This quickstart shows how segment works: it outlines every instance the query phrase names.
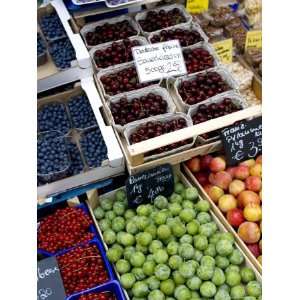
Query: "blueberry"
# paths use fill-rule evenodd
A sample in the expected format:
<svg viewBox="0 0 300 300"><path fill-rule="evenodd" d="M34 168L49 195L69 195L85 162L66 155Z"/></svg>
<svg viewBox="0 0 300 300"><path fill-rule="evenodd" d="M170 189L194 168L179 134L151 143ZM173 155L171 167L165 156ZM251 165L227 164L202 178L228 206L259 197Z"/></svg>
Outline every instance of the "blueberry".
<svg viewBox="0 0 300 300"><path fill-rule="evenodd" d="M75 175L80 173L83 171L84 167L83 160L82 162L81 156L79 150L76 145L75 143L69 142L67 145L69 152L71 160L70 173L71 175Z"/></svg>
<svg viewBox="0 0 300 300"><path fill-rule="evenodd" d="M97 167L101 166L102 161L106 159L107 159L107 149L101 133L101 132L98 127L97 128L90 130L87 131L83 136L80 141L81 147L87 163L89 167Z"/></svg>
<svg viewBox="0 0 300 300"><path fill-rule="evenodd" d="M49 52L54 62L57 67L63 69L70 68L71 66L71 61L75 60L76 58L75 52L73 47L71 43L68 38L64 38L50 43Z"/></svg>
<svg viewBox="0 0 300 300"><path fill-rule="evenodd" d="M39 33L37 33L37 55L39 56L41 55L45 52L46 48L45 43L44 41Z"/></svg>
<svg viewBox="0 0 300 300"><path fill-rule="evenodd" d="M37 172L41 182L49 182L60 179L66 176L70 165L68 150L65 143L63 138L58 135L57 132L48 132L39 137L37 141Z"/></svg>
<svg viewBox="0 0 300 300"><path fill-rule="evenodd" d="M76 96L70 99L68 103L68 107L70 112L71 118L73 125L73 127L80 129L85 129L85 128L93 126L97 124L92 108L86 95L82 95L80 96Z"/></svg>
<svg viewBox="0 0 300 300"><path fill-rule="evenodd" d="M39 132L49 131L54 130L59 131L63 134L65 134L69 131L71 127L66 111L64 104L60 103L50 103L52 104L47 104L42 107L38 112L38 124Z"/></svg>
<svg viewBox="0 0 300 300"><path fill-rule="evenodd" d="M40 25L43 32L47 39L51 39L65 37L66 35L65 30L56 12L54 12L47 16L43 16L41 19Z"/></svg>

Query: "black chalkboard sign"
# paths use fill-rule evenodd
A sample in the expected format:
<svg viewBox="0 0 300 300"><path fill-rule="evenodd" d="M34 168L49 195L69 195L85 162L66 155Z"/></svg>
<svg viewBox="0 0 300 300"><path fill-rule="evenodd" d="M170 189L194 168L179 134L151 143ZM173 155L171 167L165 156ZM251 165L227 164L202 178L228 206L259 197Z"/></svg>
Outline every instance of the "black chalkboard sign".
<svg viewBox="0 0 300 300"><path fill-rule="evenodd" d="M149 170L131 176L127 179L126 183L126 187L128 202L130 207L135 207L142 203L148 203L153 201L156 196L160 195L169 196L173 193L174 187L174 179L173 172L172 168L170 164L164 164Z"/></svg>
<svg viewBox="0 0 300 300"><path fill-rule="evenodd" d="M38 262L37 275L37 300L65 300L66 296L61 276L57 261L55 257L49 257Z"/></svg>
<svg viewBox="0 0 300 300"><path fill-rule="evenodd" d="M243 121L236 125L231 126L226 128L221 131L221 137L228 165L234 165L242 161L247 159L254 158L258 155L262 153L262 118L258 117L249 121Z"/></svg>

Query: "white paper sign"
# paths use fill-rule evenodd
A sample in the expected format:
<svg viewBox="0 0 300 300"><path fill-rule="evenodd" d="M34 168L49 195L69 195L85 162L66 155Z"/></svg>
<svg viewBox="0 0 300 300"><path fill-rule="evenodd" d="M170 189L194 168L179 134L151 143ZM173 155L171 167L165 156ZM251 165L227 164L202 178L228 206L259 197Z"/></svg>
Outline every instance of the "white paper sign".
<svg viewBox="0 0 300 300"><path fill-rule="evenodd" d="M183 57L182 50L180 44L178 40L173 40L165 42L145 45L141 46L133 47L132 50L134 61L136 66L139 79L141 83L169 77L174 76L183 75L187 73L185 62Z"/></svg>

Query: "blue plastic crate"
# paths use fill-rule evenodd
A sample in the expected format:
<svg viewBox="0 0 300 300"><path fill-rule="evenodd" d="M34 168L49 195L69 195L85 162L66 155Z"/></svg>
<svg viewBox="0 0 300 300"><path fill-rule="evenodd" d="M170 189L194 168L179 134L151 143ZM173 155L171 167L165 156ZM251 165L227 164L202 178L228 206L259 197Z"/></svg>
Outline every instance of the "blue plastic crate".
<svg viewBox="0 0 300 300"><path fill-rule="evenodd" d="M124 295L124 293L118 281L112 281L108 283L106 283L98 287L91 289L88 293L87 291L81 292L70 296L65 300L77 300L79 299L81 295L85 295L96 292L110 292L114 294L116 298L116 300L126 300L126 298Z"/></svg>
<svg viewBox="0 0 300 300"><path fill-rule="evenodd" d="M63 254L81 245L87 244L85 243L79 243L69 248L63 249L53 253L47 251L42 249L37 248L37 254L42 255L45 257L55 256L58 255ZM92 223L89 227L89 231L93 233L94 234L94 238L91 240L94 240L98 235L98 233L94 225ZM84 203L82 203L74 207L82 209L88 216L89 214L89 213L88 209Z"/></svg>
<svg viewBox="0 0 300 300"><path fill-rule="evenodd" d="M64 2L68 10L72 12L84 11L89 10L106 7L105 1L103 2L93 3L89 4L77 5L72 2L72 0L64 0Z"/></svg>
<svg viewBox="0 0 300 300"><path fill-rule="evenodd" d="M67 299L76 295L83 293L88 293L107 284L117 280L117 278L112 266L106 256L106 253L104 247L102 243L99 239L96 238L81 246L92 245L96 245L101 257L108 275L109 279L107 282L98 285L86 290L68 296ZM77 247L73 247L72 249L65 251L63 252L65 253L61 253L58 255L54 255L57 257L67 253L74 249L78 247L77 245Z"/></svg>

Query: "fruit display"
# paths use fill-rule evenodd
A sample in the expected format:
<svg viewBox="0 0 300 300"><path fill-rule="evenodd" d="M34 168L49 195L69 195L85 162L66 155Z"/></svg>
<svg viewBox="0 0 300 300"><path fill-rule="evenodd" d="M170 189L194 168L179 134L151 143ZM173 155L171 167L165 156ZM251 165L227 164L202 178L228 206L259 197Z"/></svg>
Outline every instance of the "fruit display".
<svg viewBox="0 0 300 300"><path fill-rule="evenodd" d="M128 140L130 144L134 144L171 132L184 128L188 126L187 120L183 117L175 118L171 116L169 117L173 119L162 121L149 121L137 126L134 130L131 129ZM146 153L146 155L151 156L151 155L158 154L176 149L192 142L191 138L178 142L174 143ZM127 134L125 130L125 135Z"/></svg>
<svg viewBox="0 0 300 300"><path fill-rule="evenodd" d="M102 197L98 206L93 210L108 249L106 254L120 276L120 282L128 294L130 299L148 299L152 300L167 299L221 299L261 299L261 285L256 279L255 272L244 264L244 255L235 247L233 236L227 232L220 232L210 213L210 205L208 201L200 199L196 187L185 187L176 177L173 195L168 198L161 196L157 196L153 203L139 205L136 209L128 208L127 200L125 191L121 189L115 192L114 196Z"/></svg>
<svg viewBox="0 0 300 300"><path fill-rule="evenodd" d="M58 209L52 214L46 217L41 220L38 227L37 240L37 245L38 249L44 250L50 253L55 253L59 251L73 247L79 244L83 244L89 241L94 238L94 234L90 228L92 224L92 220L88 214L80 207L67 207L62 209Z"/></svg>
<svg viewBox="0 0 300 300"><path fill-rule="evenodd" d="M92 31L88 31L85 35L85 38L88 46L94 46L105 43L125 39L129 37L134 36L138 34L137 30L133 27L129 20L125 19L125 20L114 22L116 23L109 23L107 22L101 25L97 25Z"/></svg>
<svg viewBox="0 0 300 300"><path fill-rule="evenodd" d="M231 88L218 72L212 71L208 71L205 73L197 73L194 78L184 79L180 81L177 88L179 94L182 99L182 101L189 105L193 105L204 101L214 96L222 93L231 89Z"/></svg>
<svg viewBox="0 0 300 300"><path fill-rule="evenodd" d="M61 22L59 17L56 12L53 12L48 15L45 15L40 18L40 26L43 33L47 40L51 40L58 39L64 37L66 37L66 33L64 28Z"/></svg>
<svg viewBox="0 0 300 300"><path fill-rule="evenodd" d="M209 51L200 46L201 47L196 47L192 49L184 49L183 52L184 59L186 64L187 71L190 75L190 73L194 73L206 70L215 67L215 60L213 56L211 55Z"/></svg>
<svg viewBox="0 0 300 300"><path fill-rule="evenodd" d="M128 38L118 42L114 42L109 46L103 49L99 49L94 52L93 57L94 61L98 68L107 68L116 65L128 62L130 62L133 60L131 48L136 46L140 46L141 44L139 40L137 39L128 39Z"/></svg>
<svg viewBox="0 0 300 300"><path fill-rule="evenodd" d="M38 111L37 116L37 122L38 130L39 132L54 131L58 131L62 133L63 134L67 134L71 128L71 125L64 104L56 102L46 104L42 106L41 107Z"/></svg>
<svg viewBox="0 0 300 300"><path fill-rule="evenodd" d="M64 38L64 39L57 40L50 43L49 48L49 52L57 68L64 69L70 68L71 66L71 62L76 59L75 51L73 47L73 46L68 38Z"/></svg>
<svg viewBox="0 0 300 300"><path fill-rule="evenodd" d="M173 40L179 40L181 46L184 47L193 45L199 42L204 41L204 39L199 32L195 29L186 29L182 28L178 28L162 30L158 33L154 33L151 37L150 39L151 43L155 43L168 41Z"/></svg>
<svg viewBox="0 0 300 300"><path fill-rule="evenodd" d="M68 252L64 254L57 256L58 266L59 266L65 290L67 296L79 292L89 289L104 283L108 281L109 277L107 272L99 250L96 244L86 244L88 245L79 246Z"/></svg>
<svg viewBox="0 0 300 300"><path fill-rule="evenodd" d="M103 86L105 93L111 96L126 92L140 89L149 86L149 85L158 83L158 81L149 82L145 83L140 83L138 77L137 72L135 67L127 67L129 68L124 68L119 71L111 72L107 75L103 75L99 78Z"/></svg>
<svg viewBox="0 0 300 300"><path fill-rule="evenodd" d="M79 300L116 300L116 297L110 292L93 292L88 294L82 295L79 298Z"/></svg>
<svg viewBox="0 0 300 300"><path fill-rule="evenodd" d="M101 166L102 161L106 159L107 159L107 148L103 139L101 132L98 127L92 129L85 132L84 133L80 140L81 149L82 149L84 157L85 157L87 165L91 168L93 168Z"/></svg>
<svg viewBox="0 0 300 300"><path fill-rule="evenodd" d="M97 122L93 111L89 101L86 95L80 95L70 98L70 99L67 104L69 110L72 123L74 128L83 129L93 126L97 125Z"/></svg>
<svg viewBox="0 0 300 300"><path fill-rule="evenodd" d="M202 185L207 194L225 216L228 222L237 232L242 241L244 241L249 249L256 258L261 262L261 253L262 234L261 230L262 214L262 156L244 161L233 167L227 166L225 159L221 156L215 156L207 155L202 157L195 157L187 162L187 166L194 174L199 183Z"/></svg>
<svg viewBox="0 0 300 300"><path fill-rule="evenodd" d="M126 124L138 120L162 114L167 113L168 104L164 98L160 95L154 92L151 92L141 97L137 97L129 101L125 96L120 98L119 102L113 102L110 104L110 108L115 124L125 125Z"/></svg>
<svg viewBox="0 0 300 300"><path fill-rule="evenodd" d="M187 20L184 15L182 11L178 8L176 7L174 8L169 10L161 9L158 11L148 11L143 19L139 19L138 22L145 33L146 32L151 32L183 23L187 22Z"/></svg>

